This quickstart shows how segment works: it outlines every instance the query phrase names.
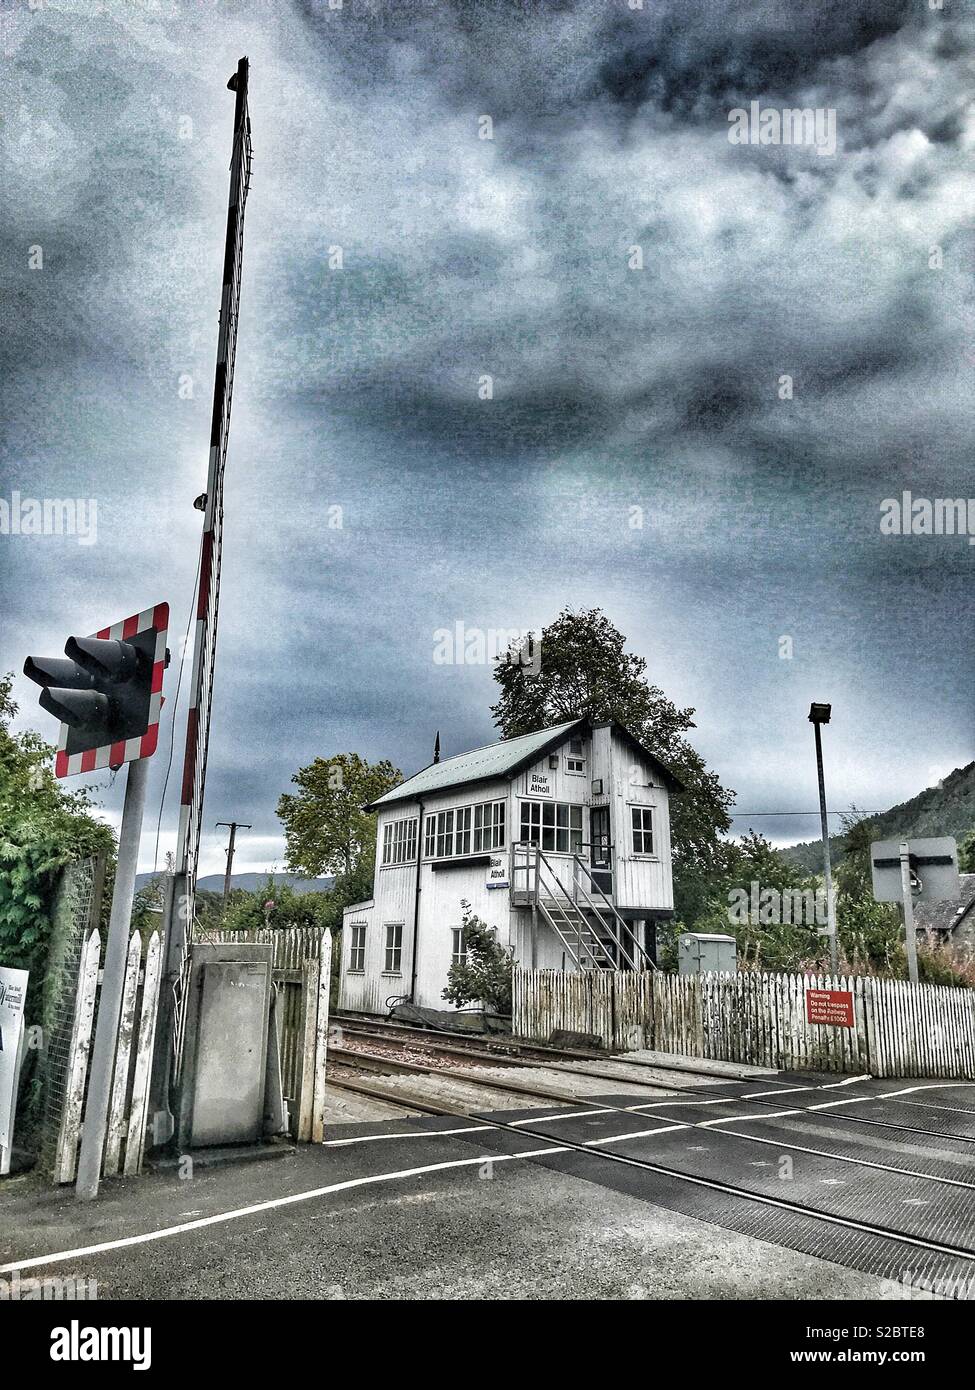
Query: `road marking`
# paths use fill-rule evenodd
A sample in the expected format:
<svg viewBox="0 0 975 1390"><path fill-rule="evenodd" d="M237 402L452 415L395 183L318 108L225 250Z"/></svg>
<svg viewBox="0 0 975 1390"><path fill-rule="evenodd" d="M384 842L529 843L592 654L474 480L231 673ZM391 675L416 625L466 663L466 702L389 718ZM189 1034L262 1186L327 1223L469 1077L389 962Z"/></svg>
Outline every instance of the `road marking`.
<svg viewBox="0 0 975 1390"><path fill-rule="evenodd" d="M621 1134L593 1140L585 1141L587 1147L593 1147L616 1142L617 1143L684 1129L689 1127L683 1124L676 1124L643 1131Z"/></svg>
<svg viewBox="0 0 975 1390"><path fill-rule="evenodd" d="M588 1109L584 1111L562 1111L556 1112L549 1116L540 1116L536 1113L524 1118L507 1122L514 1127L543 1121L549 1123L558 1120L566 1120L608 1114L619 1113L619 1107L602 1107Z"/></svg>
<svg viewBox="0 0 975 1390"><path fill-rule="evenodd" d="M376 1135L350 1137L323 1141L321 1147L331 1147L344 1146L393 1139L436 1137L442 1137L457 1134L463 1134L488 1131L494 1127L487 1125L472 1126L439 1131L393 1132Z"/></svg>
<svg viewBox="0 0 975 1390"><path fill-rule="evenodd" d="M742 1121L751 1121L758 1122L776 1118L793 1116L804 1113L802 1110L791 1109L780 1112L771 1112L757 1116L747 1114L743 1115L722 1117L712 1120L696 1122L696 1127L706 1128Z"/></svg>
<svg viewBox="0 0 975 1390"><path fill-rule="evenodd" d="M456 1160L352 1179L303 1192L269 1200L227 1212L176 1225L92 1245L16 1261L0 1266L0 1274L10 1274L23 1270L82 1258L153 1242L189 1232L241 1219L259 1213L311 1200L338 1192L445 1170L547 1156L573 1151L562 1146L554 1147L549 1144L545 1148L508 1155L484 1154L470 1159Z"/></svg>
<svg viewBox="0 0 975 1390"><path fill-rule="evenodd" d="M931 1109L951 1113L958 1113L970 1116L975 1118L975 1110L965 1107L960 1107L939 1105L932 1102L919 1102L915 1101L901 1100L900 1103L915 1108Z"/></svg>

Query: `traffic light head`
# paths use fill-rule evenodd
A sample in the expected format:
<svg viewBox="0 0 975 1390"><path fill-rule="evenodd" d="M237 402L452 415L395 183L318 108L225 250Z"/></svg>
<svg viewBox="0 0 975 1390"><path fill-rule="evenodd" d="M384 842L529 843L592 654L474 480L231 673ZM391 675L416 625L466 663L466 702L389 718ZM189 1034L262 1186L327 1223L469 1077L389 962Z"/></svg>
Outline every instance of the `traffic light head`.
<svg viewBox="0 0 975 1390"><path fill-rule="evenodd" d="M162 673L167 660L168 605L162 604L87 637L70 637L65 644L66 658L27 658L23 674L43 687L40 706L61 720L61 734L55 768L58 777L118 765L153 753L156 746L161 702Z"/></svg>

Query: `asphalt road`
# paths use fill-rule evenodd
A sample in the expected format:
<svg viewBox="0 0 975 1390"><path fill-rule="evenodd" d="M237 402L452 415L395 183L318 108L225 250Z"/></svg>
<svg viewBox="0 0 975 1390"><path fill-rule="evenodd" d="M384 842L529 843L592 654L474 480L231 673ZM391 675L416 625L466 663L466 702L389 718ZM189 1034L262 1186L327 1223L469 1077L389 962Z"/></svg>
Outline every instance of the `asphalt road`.
<svg viewBox="0 0 975 1390"><path fill-rule="evenodd" d="M837 1091L787 1090L780 1078L775 1088L740 1082L711 1088L704 1095L647 1102L646 1095L617 1091L580 1105L514 1110L494 1115L510 1129L453 1117L332 1126L327 1144L271 1160L179 1174L170 1170L104 1184L98 1203L83 1205L27 1175L0 1186L0 1276L94 1278L101 1298L173 1299L256 1298L551 1299L918 1298L933 1286L955 1297L975 1292L975 1262L950 1251L975 1248L975 1086L867 1082ZM772 1091L774 1106L741 1097ZM870 1229L883 1226L901 1233L897 1239ZM724 1188L745 1188L762 1202Z"/></svg>

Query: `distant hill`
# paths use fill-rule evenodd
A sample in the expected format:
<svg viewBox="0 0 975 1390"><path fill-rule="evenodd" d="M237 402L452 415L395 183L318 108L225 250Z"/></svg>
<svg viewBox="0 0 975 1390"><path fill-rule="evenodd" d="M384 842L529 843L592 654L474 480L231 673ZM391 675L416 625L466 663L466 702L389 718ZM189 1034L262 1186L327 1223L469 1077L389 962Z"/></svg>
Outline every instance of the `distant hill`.
<svg viewBox="0 0 975 1390"><path fill-rule="evenodd" d="M878 839L890 839L898 836L925 837L952 835L958 840L975 827L975 761L963 768L955 769L938 786L926 789L908 801L868 819L876 826ZM783 858L811 872L819 872L822 867L822 846L819 840L785 847L779 851ZM843 835L830 836L831 851L835 857L842 851Z"/></svg>
<svg viewBox="0 0 975 1390"><path fill-rule="evenodd" d="M334 875L311 879L304 878L284 873L242 873L232 875L231 888L254 892L261 890L270 878L277 885L286 884L297 894L312 892L330 892L334 884ZM222 893L224 881L223 874L211 874L203 876L197 880L197 888L202 891ZM150 873L142 873L137 876L136 887L142 887L155 876Z"/></svg>

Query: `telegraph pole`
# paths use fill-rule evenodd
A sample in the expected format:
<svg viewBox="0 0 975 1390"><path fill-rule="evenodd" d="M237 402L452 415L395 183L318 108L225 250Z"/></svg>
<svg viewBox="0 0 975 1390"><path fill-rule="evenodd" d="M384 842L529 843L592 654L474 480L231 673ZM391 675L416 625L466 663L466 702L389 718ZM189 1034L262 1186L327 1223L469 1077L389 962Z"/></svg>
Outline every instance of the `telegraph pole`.
<svg viewBox="0 0 975 1390"><path fill-rule="evenodd" d="M233 822L227 823L218 821L215 828L226 827L230 829L229 843L227 849L227 864L224 883L222 912L226 914L231 887L233 858L235 849L235 836L238 828L250 829L254 827L241 823Z"/></svg>

